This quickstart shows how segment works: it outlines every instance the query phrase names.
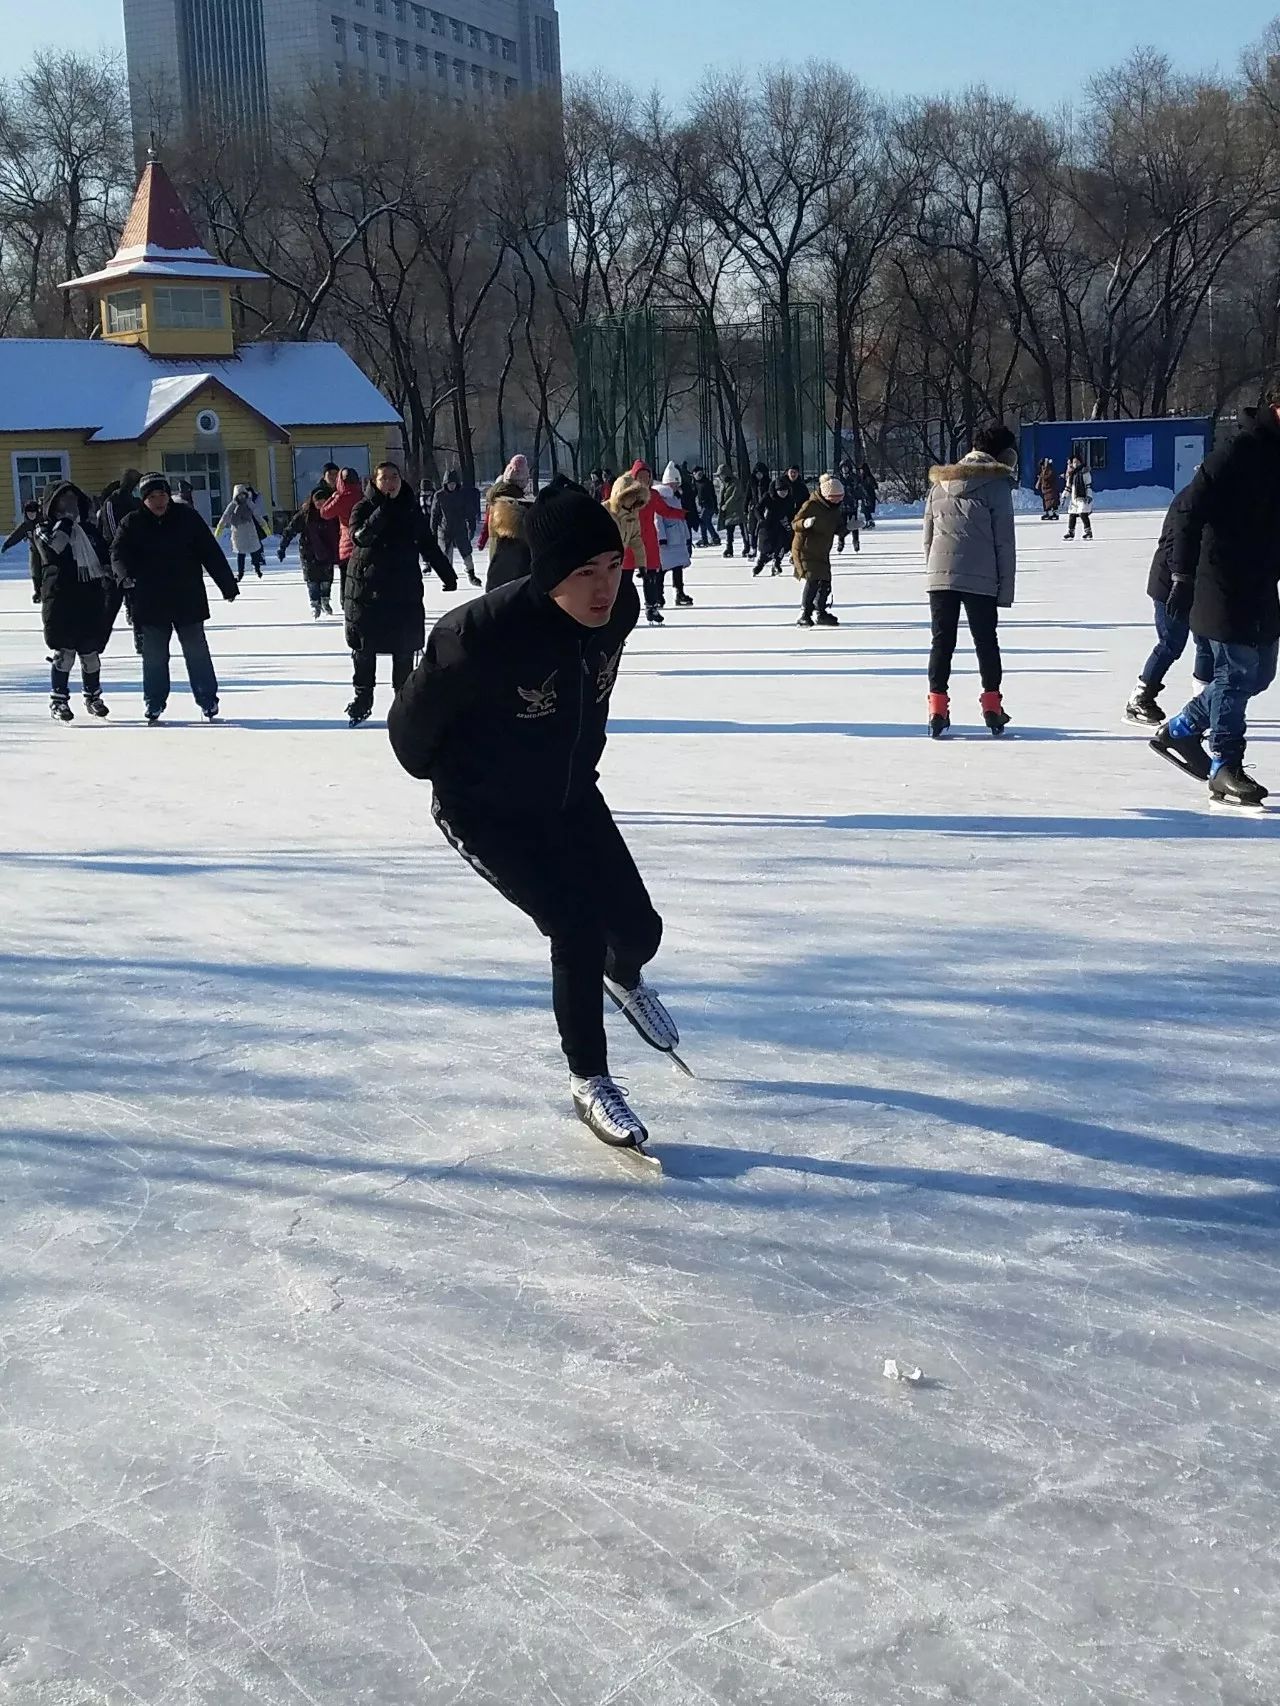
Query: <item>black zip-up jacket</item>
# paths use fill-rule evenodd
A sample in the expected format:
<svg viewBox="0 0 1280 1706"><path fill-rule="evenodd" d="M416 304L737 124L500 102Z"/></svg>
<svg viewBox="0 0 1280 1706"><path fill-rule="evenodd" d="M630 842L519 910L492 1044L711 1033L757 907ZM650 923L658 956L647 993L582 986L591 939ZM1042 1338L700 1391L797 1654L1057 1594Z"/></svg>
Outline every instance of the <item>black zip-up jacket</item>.
<svg viewBox="0 0 1280 1706"><path fill-rule="evenodd" d="M1193 488L1191 484L1175 497L1168 509L1151 565L1147 585L1148 596L1162 603L1167 602L1171 591L1173 558L1176 539L1185 522Z"/></svg>
<svg viewBox="0 0 1280 1706"><path fill-rule="evenodd" d="M1195 590L1190 626L1197 638L1262 648L1280 637L1280 423L1269 408L1253 413L1250 423L1228 444L1210 454L1190 484L1174 530L1171 563L1173 581L1193 581Z"/></svg>
<svg viewBox="0 0 1280 1706"><path fill-rule="evenodd" d="M431 780L443 816L461 832L468 822L554 815L580 804L593 788L605 742L610 700L626 641L638 622L640 606L632 577L624 576L610 622L593 630L569 618L528 578L510 583L444 616L432 630L424 657L394 703L389 719L389 736L399 762L413 777Z"/></svg>

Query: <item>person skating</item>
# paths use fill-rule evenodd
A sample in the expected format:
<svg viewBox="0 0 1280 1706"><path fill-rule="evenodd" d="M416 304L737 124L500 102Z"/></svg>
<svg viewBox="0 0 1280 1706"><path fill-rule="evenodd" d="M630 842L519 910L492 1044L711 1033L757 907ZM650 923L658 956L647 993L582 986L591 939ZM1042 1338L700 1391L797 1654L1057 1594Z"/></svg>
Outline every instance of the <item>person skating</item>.
<svg viewBox="0 0 1280 1706"><path fill-rule="evenodd" d="M991 421L975 432L973 449L956 464L932 468L924 522L924 545L932 635L929 663L928 732L937 739L950 727L949 686L961 610L965 613L977 655L982 687L980 707L991 734L1001 736L1010 721L1002 701L1002 660L997 635L998 609L1012 607L1015 592L1016 542L1012 492L1018 476L1016 439L1003 422Z"/></svg>
<svg viewBox="0 0 1280 1706"><path fill-rule="evenodd" d="M1064 485L1068 501L1068 526L1065 540L1074 541L1078 522L1083 522L1083 534L1086 541L1093 540L1092 516L1094 504L1094 494L1091 474L1082 461L1074 456L1067 463Z"/></svg>
<svg viewBox="0 0 1280 1706"><path fill-rule="evenodd" d="M864 458L859 469L859 475L865 524L867 529L873 529L876 525L875 517L878 504L879 483L868 462Z"/></svg>
<svg viewBox="0 0 1280 1706"><path fill-rule="evenodd" d="M137 489L141 476L139 469L129 466L122 471L121 479L105 493L99 511L99 529L108 547L113 548L116 534L126 518L142 505ZM131 590L126 588L123 593L123 604L133 638L135 653L141 658L142 645L139 627L133 612Z"/></svg>
<svg viewBox="0 0 1280 1706"><path fill-rule="evenodd" d="M111 543L112 566L117 579L132 595L132 608L141 647L144 703L147 723L158 723L167 706L170 690L170 642L175 631L186 663L192 694L206 719L213 722L219 714L218 684L204 628L210 614L203 578L206 573L229 603L239 595L240 586L210 528L196 509L174 503L166 475L154 471L140 478L140 506L125 517Z"/></svg>
<svg viewBox="0 0 1280 1706"><path fill-rule="evenodd" d="M1176 497L1168 509L1150 569L1147 591L1153 602L1156 642L1125 708L1125 720L1141 726L1160 727L1166 720L1158 701L1169 669L1182 657L1191 636L1187 622L1169 616L1167 604L1172 583L1172 564L1175 540L1191 499L1192 487L1188 486ZM1215 667L1209 642L1196 638L1194 676L1198 691L1203 692L1212 680Z"/></svg>
<svg viewBox="0 0 1280 1706"><path fill-rule="evenodd" d="M526 533L526 519L532 500L528 498L499 497L491 500L488 506L489 546L489 565L485 590L490 591L528 575L530 562L529 548Z"/></svg>
<svg viewBox="0 0 1280 1706"><path fill-rule="evenodd" d="M339 547L338 564L340 601L345 604L347 570L354 548L350 525L354 511L363 498L364 486L359 474L355 469L348 466L340 470L337 483L329 497L320 501L320 513L323 519L337 522L339 526Z"/></svg>
<svg viewBox="0 0 1280 1706"><path fill-rule="evenodd" d="M461 556L468 580L474 586L481 585L474 567L472 542L478 520L477 500L464 486L460 470L450 469L440 490L436 493L430 513L430 524L451 567L455 550Z"/></svg>
<svg viewBox="0 0 1280 1706"><path fill-rule="evenodd" d="M810 497L793 518L791 555L796 578L803 582L802 610L797 625L810 628L816 625L838 627L839 621L828 608L832 589L831 555L842 521L845 492L842 483L832 473L820 476L818 493Z"/></svg>
<svg viewBox="0 0 1280 1706"><path fill-rule="evenodd" d="M647 493L647 501L639 512L647 568L643 581L646 620L651 624L662 625L663 577L658 531L658 520L678 521L686 517L683 505L663 497L653 484L652 471L643 459L637 459L630 470L631 477L639 481Z"/></svg>
<svg viewBox="0 0 1280 1706"><path fill-rule="evenodd" d="M659 564L662 577L670 571L674 592L674 602L677 607L692 607L693 601L685 589L685 570L691 566L693 533L687 511L678 519L659 514L656 521L659 549ZM664 471L662 483L654 487L655 494L674 506L678 500L680 471L671 461Z"/></svg>
<svg viewBox="0 0 1280 1706"><path fill-rule="evenodd" d="M790 547L793 512L793 497L789 480L781 474L774 482L768 494L757 506L757 559L752 575L759 577L768 562L772 564L771 573L775 576L782 575L782 558Z"/></svg>
<svg viewBox="0 0 1280 1706"><path fill-rule="evenodd" d="M601 999L605 992L649 1045L670 1054L680 1043L675 1025L642 973L659 949L663 925L598 786L597 768L605 743L610 701L625 645L640 616L634 582L622 573L622 540L610 512L561 475L539 494L528 516L532 574L447 615L434 628L424 657L393 706L388 727L395 755L410 775L433 783L433 817L447 840L500 894L530 917L550 943L553 1003L576 1113L599 1138L614 1146L643 1147L647 1130L611 1076Z"/></svg>
<svg viewBox="0 0 1280 1706"><path fill-rule="evenodd" d="M726 460L718 468L714 486L716 506L722 530L725 536L724 557L731 560L735 554L735 537L743 522L743 504L742 489L730 463Z"/></svg>
<svg viewBox="0 0 1280 1706"><path fill-rule="evenodd" d="M282 533L278 547L278 560L283 564L289 545L295 537L298 541L300 562L313 616L317 621L323 615L333 615L332 589L340 542L340 526L336 519L326 521L321 508L331 494L330 488L323 484L313 491Z"/></svg>
<svg viewBox="0 0 1280 1706"><path fill-rule="evenodd" d="M258 517L250 495L251 487L241 482L234 487L232 501L225 509L214 530L215 538L228 531L237 560L236 579L242 583L248 558L259 579L263 576L264 557Z"/></svg>
<svg viewBox="0 0 1280 1706"><path fill-rule="evenodd" d="M613 483L610 497L606 505L618 528L623 548L623 573L639 575L639 584L644 590L644 601L647 606L652 598L656 602L660 585L660 576L655 578L659 586L652 586L649 580L649 564L641 513L650 500L650 489L643 481L628 473L623 473Z"/></svg>
<svg viewBox="0 0 1280 1706"><path fill-rule="evenodd" d="M88 495L68 481L45 492L43 514L33 532L33 583L41 608L44 641L51 654L51 717L66 724L74 720L70 704L70 672L79 657L85 706L89 716L103 720L110 714L101 694L101 656L119 607L119 590L111 573L109 548L92 519Z"/></svg>
<svg viewBox="0 0 1280 1706"><path fill-rule="evenodd" d="M1213 682L1157 733L1150 744L1159 754L1208 782L1211 801L1237 807L1260 806L1269 792L1242 768L1247 745L1248 701L1265 691L1275 678L1280 627L1280 391L1277 386L1256 411L1245 411L1247 423L1229 444L1211 453L1194 477L1175 523L1166 613L1209 644L1214 665ZM1208 732L1212 759L1199 745Z"/></svg>
<svg viewBox="0 0 1280 1706"><path fill-rule="evenodd" d="M860 514L861 492L860 481L854 462L847 456L842 458L837 468L837 475L844 488L841 523L837 538L837 549L842 555L848 539L852 539L854 554L860 553Z"/></svg>
<svg viewBox="0 0 1280 1706"><path fill-rule="evenodd" d="M16 526L0 545L0 555L25 542L28 548L28 564L36 594L35 602L39 602L39 584L40 556L35 536L42 519L42 507L40 499L32 498L25 502Z"/></svg>
<svg viewBox="0 0 1280 1706"><path fill-rule="evenodd" d="M752 469L744 499L744 533L745 555L752 560L757 556L760 515L774 488L767 464L759 460Z"/></svg>
<svg viewBox="0 0 1280 1706"><path fill-rule="evenodd" d="M425 559L442 579L452 574L434 532L395 462L380 463L350 521L354 549L349 563L344 601L346 641L352 653L354 695L346 711L352 728L369 719L373 709L377 656L388 655L392 657L392 686L397 693L404 684L425 641L425 611L421 559Z"/></svg>
<svg viewBox="0 0 1280 1706"><path fill-rule="evenodd" d="M509 461L501 477L489 489L486 499L485 512L476 548L483 549L487 547L490 531L490 512L493 504L505 498L520 502L530 495L532 479L527 457L522 453L517 453Z"/></svg>
<svg viewBox="0 0 1280 1706"><path fill-rule="evenodd" d="M1061 483L1051 458L1045 458L1041 465L1038 476L1037 485L1042 501L1042 520L1057 521L1059 517L1061 497Z"/></svg>
<svg viewBox="0 0 1280 1706"><path fill-rule="evenodd" d="M793 463L786 471L786 475L792 508L791 519L793 522L804 506L810 501L811 493L799 467Z"/></svg>
<svg viewBox="0 0 1280 1706"><path fill-rule="evenodd" d="M698 466L694 470L693 477L700 546L720 548L721 542L720 536L715 524L718 510L717 492L715 483L702 467Z"/></svg>

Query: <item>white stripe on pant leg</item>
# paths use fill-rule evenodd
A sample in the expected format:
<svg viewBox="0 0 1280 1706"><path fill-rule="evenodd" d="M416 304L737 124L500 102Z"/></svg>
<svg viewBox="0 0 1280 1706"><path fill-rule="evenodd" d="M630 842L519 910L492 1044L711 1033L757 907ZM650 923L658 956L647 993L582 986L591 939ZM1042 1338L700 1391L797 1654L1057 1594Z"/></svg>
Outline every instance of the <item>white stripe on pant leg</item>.
<svg viewBox="0 0 1280 1706"><path fill-rule="evenodd" d="M529 916L526 909L520 902L499 880L494 873L485 866L483 862L466 847L441 813L437 804L433 802L432 815L448 842L467 863L506 899L519 910Z"/></svg>

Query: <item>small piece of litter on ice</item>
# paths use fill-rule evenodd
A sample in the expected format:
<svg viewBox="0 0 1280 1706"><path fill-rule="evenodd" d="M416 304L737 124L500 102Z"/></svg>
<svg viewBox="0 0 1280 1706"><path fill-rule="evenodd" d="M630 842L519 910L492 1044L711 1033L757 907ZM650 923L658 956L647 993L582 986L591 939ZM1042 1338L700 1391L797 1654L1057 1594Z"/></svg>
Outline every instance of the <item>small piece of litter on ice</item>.
<svg viewBox="0 0 1280 1706"><path fill-rule="evenodd" d="M918 1367L905 1366L900 1364L894 1359L886 1359L883 1370L884 1377L889 1380L914 1384L919 1383L923 1380L923 1371Z"/></svg>

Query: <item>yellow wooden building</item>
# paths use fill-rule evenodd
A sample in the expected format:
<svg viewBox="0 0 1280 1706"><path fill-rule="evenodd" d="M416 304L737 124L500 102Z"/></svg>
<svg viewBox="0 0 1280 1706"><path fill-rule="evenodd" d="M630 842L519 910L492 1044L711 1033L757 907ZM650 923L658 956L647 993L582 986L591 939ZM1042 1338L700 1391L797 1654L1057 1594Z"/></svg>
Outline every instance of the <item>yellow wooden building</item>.
<svg viewBox="0 0 1280 1706"><path fill-rule="evenodd" d="M367 472L388 454L389 434L399 435L399 416L343 349L333 343L236 342L232 321L231 288L262 275L224 266L206 249L162 166L152 157L144 169L118 251L103 270L68 282L63 289L94 294L99 304L100 336L90 340L0 339L0 469L0 524L8 532L25 501L50 484L69 478L89 493L99 493L128 466L190 481L198 508L216 522L238 481L252 485L268 511L292 510L314 486L325 461Z"/></svg>

